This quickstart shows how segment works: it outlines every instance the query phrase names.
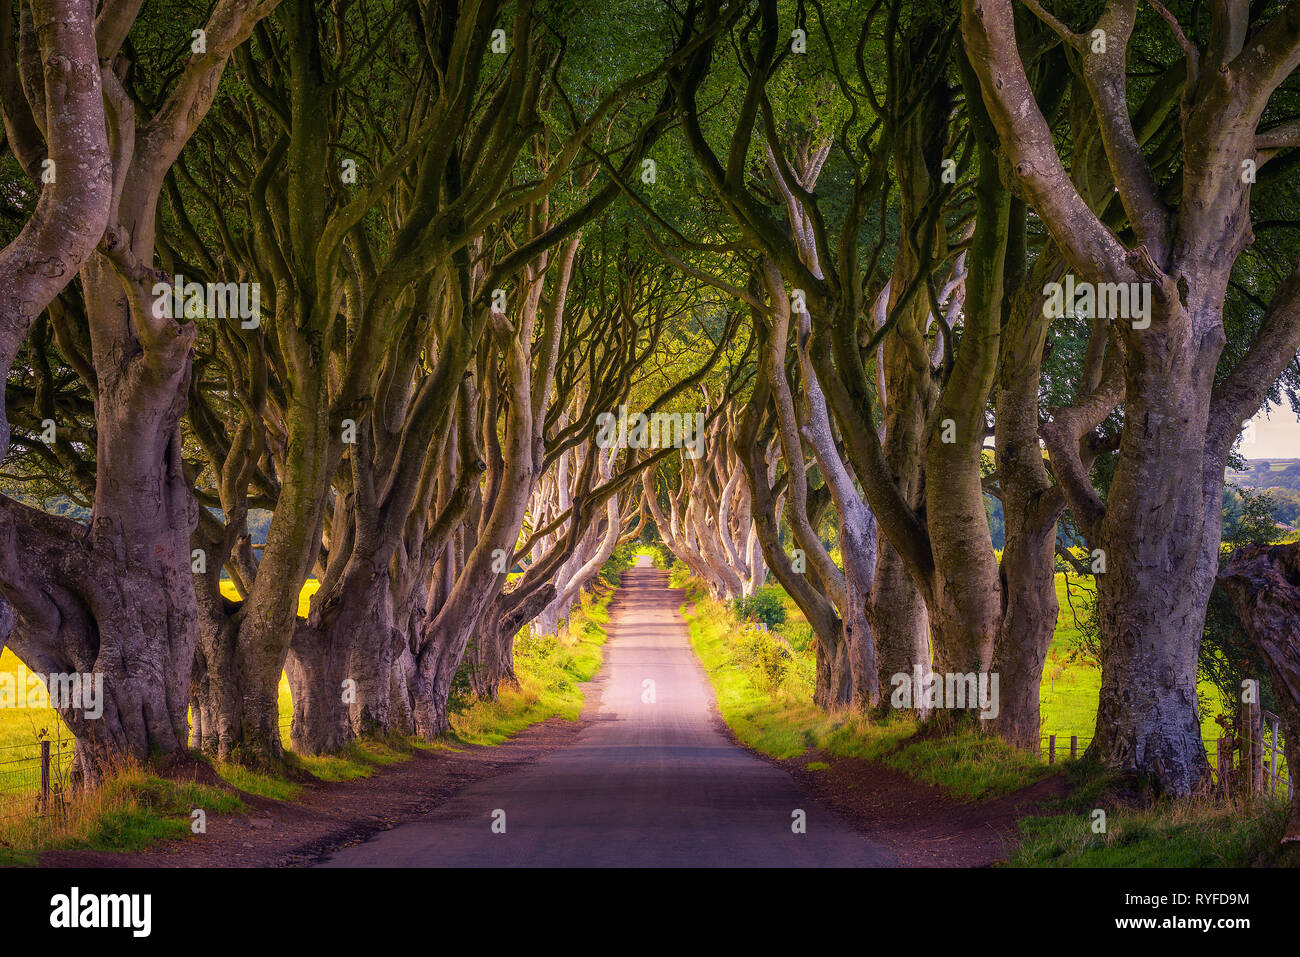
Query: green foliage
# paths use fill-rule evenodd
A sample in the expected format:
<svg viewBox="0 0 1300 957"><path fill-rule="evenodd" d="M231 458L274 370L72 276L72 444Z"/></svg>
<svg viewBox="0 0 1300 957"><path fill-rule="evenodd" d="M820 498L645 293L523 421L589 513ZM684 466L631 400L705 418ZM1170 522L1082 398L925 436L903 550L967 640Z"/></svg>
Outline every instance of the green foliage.
<svg viewBox="0 0 1300 957"><path fill-rule="evenodd" d="M772 631L753 628L746 628L741 631L735 650L736 659L750 671L752 679L758 688L770 691L783 687L796 666L795 654L788 642L778 634Z"/></svg>
<svg viewBox="0 0 1300 957"><path fill-rule="evenodd" d="M736 615L743 620L761 623L770 628L777 628L786 621L786 612L782 590L777 586L766 586L759 589L752 595L734 599L733 604Z"/></svg>
<svg viewBox="0 0 1300 957"><path fill-rule="evenodd" d="M636 564L637 556L643 547L636 541L630 541L617 546L612 554L602 567L599 573L600 580L609 586L614 587L620 585L623 572Z"/></svg>
<svg viewBox="0 0 1300 957"><path fill-rule="evenodd" d="M642 548L651 554L654 567L658 569L665 570L671 569L677 560L668 546L661 542L656 542Z"/></svg>
<svg viewBox="0 0 1300 957"><path fill-rule="evenodd" d="M1225 701L1237 701L1243 681L1249 678L1259 679L1263 707L1272 708L1273 701L1266 665L1249 640L1231 602L1221 588L1216 586L1211 593L1197 667L1203 679L1213 684ZM1225 520L1221 565L1229 562L1237 549L1250 544L1273 544L1278 538L1272 495L1240 486L1227 486L1224 499L1230 491L1237 504L1230 523L1225 502Z"/></svg>

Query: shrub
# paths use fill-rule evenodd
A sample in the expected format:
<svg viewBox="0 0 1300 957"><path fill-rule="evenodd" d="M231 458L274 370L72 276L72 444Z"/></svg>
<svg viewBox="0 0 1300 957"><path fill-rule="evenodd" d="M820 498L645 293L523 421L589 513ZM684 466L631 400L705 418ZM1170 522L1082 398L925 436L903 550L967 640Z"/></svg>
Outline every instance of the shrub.
<svg viewBox="0 0 1300 957"><path fill-rule="evenodd" d="M607 585L616 586L620 584L623 572L635 564L640 545L635 540L619 545L602 567L599 574L600 579Z"/></svg>
<svg viewBox="0 0 1300 957"><path fill-rule="evenodd" d="M733 604L736 615L742 620L760 622L770 628L776 628L785 623L786 613L780 589L774 586L765 586L750 596L736 599Z"/></svg>
<svg viewBox="0 0 1300 957"><path fill-rule="evenodd" d="M800 653L808 651L812 648L814 637L812 627L807 621L788 621L779 628L780 632L796 652Z"/></svg>
<svg viewBox="0 0 1300 957"><path fill-rule="evenodd" d="M782 687L795 668L795 655L788 642L776 632L747 627L742 633L735 656L750 672L756 685L770 693Z"/></svg>

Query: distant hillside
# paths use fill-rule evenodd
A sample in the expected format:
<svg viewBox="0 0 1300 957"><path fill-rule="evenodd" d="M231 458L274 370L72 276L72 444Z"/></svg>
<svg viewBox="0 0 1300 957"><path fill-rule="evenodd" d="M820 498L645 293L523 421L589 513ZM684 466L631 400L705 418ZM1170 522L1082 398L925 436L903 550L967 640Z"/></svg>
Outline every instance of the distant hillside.
<svg viewBox="0 0 1300 957"><path fill-rule="evenodd" d="M1235 495L1232 485L1268 496L1274 505L1274 515L1278 523L1291 529L1300 528L1300 458L1247 460L1245 469L1238 471L1229 469L1224 476L1229 487L1225 498Z"/></svg>
<svg viewBox="0 0 1300 957"><path fill-rule="evenodd" d="M1246 469L1240 472L1230 469L1226 472L1226 479L1238 485L1256 489L1277 488L1300 490L1300 459L1288 459L1248 460Z"/></svg>

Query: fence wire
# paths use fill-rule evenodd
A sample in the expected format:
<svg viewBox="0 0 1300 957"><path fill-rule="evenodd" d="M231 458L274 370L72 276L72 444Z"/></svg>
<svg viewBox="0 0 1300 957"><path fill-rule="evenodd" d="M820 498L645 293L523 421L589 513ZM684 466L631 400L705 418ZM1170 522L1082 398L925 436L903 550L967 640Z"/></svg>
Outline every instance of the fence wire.
<svg viewBox="0 0 1300 957"><path fill-rule="evenodd" d="M70 736L60 733L48 739L49 749L48 765L44 759L41 740L13 745L0 746L0 819L25 816L66 793L73 762L74 742Z"/></svg>
<svg viewBox="0 0 1300 957"><path fill-rule="evenodd" d="M1255 784L1253 790L1271 795L1293 795L1295 785L1286 760L1279 719L1270 712L1264 711L1259 762L1254 778ZM1243 776L1243 763L1249 763L1247 744L1227 736L1205 744L1213 783L1221 788L1224 784L1224 774ZM1082 757L1092 739L1088 736L1043 734L1040 738L1038 756L1044 762L1050 765Z"/></svg>

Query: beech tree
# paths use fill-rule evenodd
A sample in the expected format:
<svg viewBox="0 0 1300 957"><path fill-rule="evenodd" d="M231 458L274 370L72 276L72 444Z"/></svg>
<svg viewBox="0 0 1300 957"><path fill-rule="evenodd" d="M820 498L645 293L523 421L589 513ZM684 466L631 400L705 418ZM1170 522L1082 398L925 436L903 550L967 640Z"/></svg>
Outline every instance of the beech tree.
<svg viewBox="0 0 1300 957"><path fill-rule="evenodd" d="M1266 663L1284 728L1283 743L1287 768L1300 767L1300 684L1300 645L1297 641L1300 622L1300 544L1286 546L1248 546L1237 553L1219 578L1235 607L1248 635ZM1292 794L1290 816L1282 837L1282 843L1300 842L1300 791Z"/></svg>
<svg viewBox="0 0 1300 957"><path fill-rule="evenodd" d="M1286 3L1268 22L1252 22L1246 5L1219 6L1198 45L1171 16L1165 17L1183 52L1183 91L1179 101L1181 180L1172 198L1160 189L1138 138L1126 96L1126 56L1137 18L1137 2L1110 2L1096 23L1078 33L1034 3L1029 4L1076 56L1098 119L1105 155L1133 234L1128 247L1088 205L1063 165L1023 69L1011 2L963 2L962 33L984 100L1019 188L1043 221L1074 274L1087 283L1147 284L1152 292L1149 324L1112 316L1106 348L1113 360L1072 406L1057 411L1044 431L1054 472L1081 530L1107 561L1098 582L1104 680L1091 753L1110 766L1150 774L1170 793L1188 794L1209 774L1197 715L1196 658L1208 597L1218 565L1223 475L1228 453L1241 428L1300 346L1300 323L1294 279L1280 286L1248 352L1217 388L1213 379L1224 344L1223 303L1233 267L1250 240L1250 166L1259 163L1258 130L1272 94L1300 62L1300 6ZM1082 459L1083 442L1115 404L1117 383L1122 383L1124 424L1114 476L1105 502L1091 483Z"/></svg>
<svg viewBox="0 0 1300 957"><path fill-rule="evenodd" d="M106 698L104 718L93 723L67 713L77 739L78 770L90 778L119 755L173 754L185 748L186 710L197 612L190 572L189 537L197 516L182 465L180 430L195 326L157 312L151 287L164 276L154 267L155 215L166 173L210 106L230 54L275 3L220 0L190 44L190 56L169 88L149 89L131 79L131 57L121 51L141 12L139 3L106 6L91 22L78 7L42 10L42 28L51 33L46 17L56 14L67 27L46 58L33 56L36 20L21 16L18 65L5 70L7 128L19 155L33 159L43 151L30 135L45 126L51 137L63 137L62 123L80 124L75 156L61 140L54 161L91 202L83 231L105 220L97 251L79 264L84 314L58 310L52 316L60 343L82 355L77 367L94 395L96 480L89 526L13 508L8 515L18 549L0 584L19 621L13 648L43 671L103 674ZM52 112L36 92L57 84L70 114ZM104 218L95 207L102 187L90 181L108 176L112 188ZM99 124L107 126L108 153L100 148ZM77 72L70 82L55 78L66 67ZM76 98L103 100L93 111Z"/></svg>

